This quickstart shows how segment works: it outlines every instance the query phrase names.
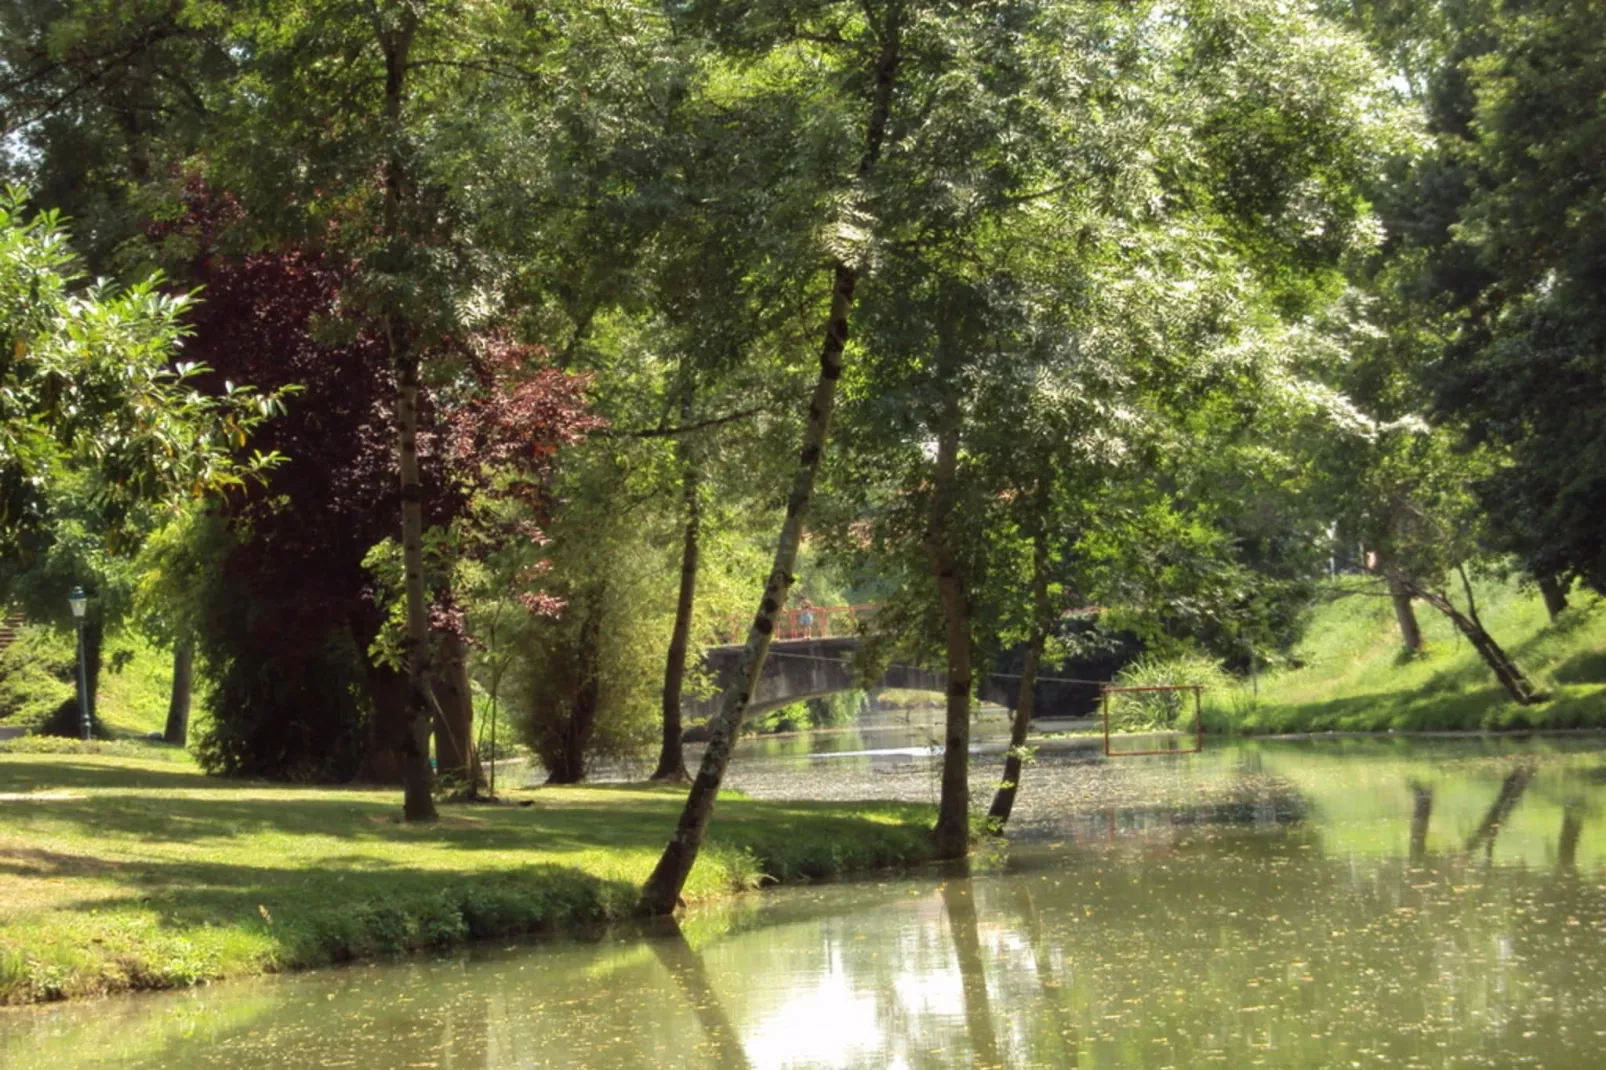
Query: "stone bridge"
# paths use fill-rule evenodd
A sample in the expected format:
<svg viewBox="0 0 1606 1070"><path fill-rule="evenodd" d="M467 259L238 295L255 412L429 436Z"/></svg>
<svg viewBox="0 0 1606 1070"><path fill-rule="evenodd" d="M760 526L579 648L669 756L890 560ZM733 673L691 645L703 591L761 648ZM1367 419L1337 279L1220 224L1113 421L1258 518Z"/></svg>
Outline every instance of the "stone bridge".
<svg viewBox="0 0 1606 1070"><path fill-rule="evenodd" d="M852 663L858 640L851 636L835 637L787 639L772 642L756 693L752 696L748 715L761 714L793 703L860 688ZM1037 684L1035 714L1040 717L1074 717L1090 715L1096 706L1099 692L1097 683L1048 681ZM716 686L707 698L686 701L682 706L688 719L699 720L716 713L726 688L734 683L744 647L734 645L709 648L703 654L703 667ZM894 663L876 683L878 687L937 692L940 696L947 690L944 672ZM977 695L982 702L1014 709L1020 695L1019 677L977 670Z"/></svg>

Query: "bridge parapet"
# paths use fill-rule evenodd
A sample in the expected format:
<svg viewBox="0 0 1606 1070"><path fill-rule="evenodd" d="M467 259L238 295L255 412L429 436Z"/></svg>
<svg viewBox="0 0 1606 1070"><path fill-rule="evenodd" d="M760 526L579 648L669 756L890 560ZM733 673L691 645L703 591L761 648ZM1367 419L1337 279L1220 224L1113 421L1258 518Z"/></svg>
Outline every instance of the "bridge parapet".
<svg viewBox="0 0 1606 1070"><path fill-rule="evenodd" d="M785 641L856 637L859 631L859 622L872 616L879 607L873 604L828 606L806 606L781 610L777 613L772 637L774 641ZM744 639L753 618L746 616L728 618L721 638L728 643L741 643Z"/></svg>

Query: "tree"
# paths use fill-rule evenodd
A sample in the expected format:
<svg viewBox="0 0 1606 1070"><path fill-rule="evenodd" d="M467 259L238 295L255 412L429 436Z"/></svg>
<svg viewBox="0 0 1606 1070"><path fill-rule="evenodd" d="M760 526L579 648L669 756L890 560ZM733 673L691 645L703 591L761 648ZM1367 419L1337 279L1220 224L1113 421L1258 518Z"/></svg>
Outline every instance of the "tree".
<svg viewBox="0 0 1606 1070"><path fill-rule="evenodd" d="M829 423L848 339L849 317L863 265L851 249L842 248L831 267L831 295L820 352L819 373L808 408L803 442L771 568L745 646L737 678L744 683L730 690L712 725L703 761L671 840L644 888L639 908L646 914L672 914L700 847L734 742L767 654L776 616L785 604L804 523L825 449ZM852 31L855 39L842 41L849 68L868 80L863 147L852 173L853 185L861 188L872 179L886 139L898 69L903 60L902 41L906 12L902 0L889 0Z"/></svg>
<svg viewBox="0 0 1606 1070"><path fill-rule="evenodd" d="M242 488L278 464L282 455L260 451L239 455L252 431L283 408L279 396L229 382L215 394L196 389L208 369L196 361L179 361L189 298L163 294L160 275L120 291L104 280L85 286L56 217L47 213L26 220L23 193L14 189L0 196L0 341L5 353L0 379L0 541L7 564L0 576L10 599L20 599L35 619L65 622L63 590L80 583L100 597L84 631L91 711L98 678L101 634L129 610L130 564L142 540L180 502Z"/></svg>
<svg viewBox="0 0 1606 1070"><path fill-rule="evenodd" d="M935 83L919 112L932 120L901 142L873 286L866 287L863 381L850 383L851 475L857 523L875 525L868 543L902 563L886 570L913 578L909 555L922 555L942 614L880 614L877 629L910 623L941 630L949 677L944 786L937 835L942 854L963 853L968 834L967 740L977 635L1010 634L1041 654L1044 589L1070 585L1163 638L1168 627L1205 636L1204 624L1238 632L1243 619L1266 606L1229 536L1217 530L1220 496L1210 488L1211 450L1242 460L1266 449L1251 413L1267 402L1288 421L1295 406L1278 402L1302 373L1289 325L1323 304L1341 256L1370 234L1360 183L1379 160L1379 124L1364 118L1378 93L1377 72L1362 49L1318 21L1268 6L1195 8L1187 24L1159 31L1140 14L1071 6L990 15L987 30L1057 40L1046 53L1002 44L986 49L982 72ZM1146 553L1154 563L1143 583L1112 563L1136 564Z"/></svg>

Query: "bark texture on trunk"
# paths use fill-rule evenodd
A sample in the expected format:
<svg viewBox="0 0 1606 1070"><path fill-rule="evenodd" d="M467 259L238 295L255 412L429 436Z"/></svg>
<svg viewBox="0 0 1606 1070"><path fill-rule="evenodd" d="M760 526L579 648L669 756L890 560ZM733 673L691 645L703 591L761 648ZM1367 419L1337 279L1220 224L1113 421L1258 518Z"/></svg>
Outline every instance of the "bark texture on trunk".
<svg viewBox="0 0 1606 1070"><path fill-rule="evenodd" d="M371 706L366 745L354 779L360 783L398 787L403 784L402 767L403 738L407 732L407 679L405 673L382 665L369 665L366 673Z"/></svg>
<svg viewBox="0 0 1606 1070"><path fill-rule="evenodd" d="M1024 761L1021 751L1025 744L1035 710L1035 690L1051 615L1048 587L1048 552L1046 536L1040 527L1033 533L1032 623L1022 670L1020 691L1011 725L1010 748L1007 754L1003 776L989 809L988 828L995 834L1002 834L1010 816L1023 773Z"/></svg>
<svg viewBox="0 0 1606 1070"><path fill-rule="evenodd" d="M962 858L969 850L969 816L968 753L973 675L969 600L951 540L950 522L956 492L959 421L957 397L947 402L938 435L932 478L932 496L924 545L943 608L946 672L945 695L945 741L938 819L933 834L938 858Z"/></svg>
<svg viewBox="0 0 1606 1070"><path fill-rule="evenodd" d="M474 717L472 695L468 672L467 649L462 637L450 632L438 634L440 664L432 682L438 713L434 729L437 775L452 777L469 797L476 797L484 782L474 735Z"/></svg>
<svg viewBox="0 0 1606 1070"><path fill-rule="evenodd" d="M1542 701L1547 697L1536 689L1506 652L1485 630L1476 616L1476 609L1469 603L1473 615L1461 612L1445 594L1415 583L1407 578L1400 576L1400 582L1416 597L1420 598L1451 620L1489 667L1514 701L1521 705L1527 705Z"/></svg>
<svg viewBox="0 0 1606 1070"><path fill-rule="evenodd" d="M1401 634L1402 646L1407 654L1419 654L1423 647L1423 639L1419 623L1416 617L1410 594L1405 585L1395 578L1389 577L1387 581L1390 596Z"/></svg>
<svg viewBox="0 0 1606 1070"><path fill-rule="evenodd" d="M399 309L390 309L385 316L385 327L398 387L397 412L406 626L405 651L408 682L405 732L402 737L400 759L404 793L404 819L409 822L425 822L437 819L429 757L430 736L437 716L431 682L428 610L424 580L422 492L417 449L419 422L420 357L415 336ZM416 17L404 8L400 26L388 27L375 15L377 33L385 61L384 118L389 145L385 167L384 236L393 245L405 241L404 203L412 198L403 154L402 108Z"/></svg>
<svg viewBox="0 0 1606 1070"><path fill-rule="evenodd" d="M651 780L689 780L684 761L682 739L681 701L700 559L701 508L698 467L689 455L690 447L682 441L676 448L681 455L685 522L679 590L674 624L667 654L662 697L662 739L659 759ZM683 409L683 422L689 421L689 413Z"/></svg>
<svg viewBox="0 0 1606 1070"><path fill-rule="evenodd" d="M825 446L849 329L849 314L858 280L858 269L840 261L835 265L830 308L821 347L818 378L809 405L803 443L771 569L746 642L738 676L739 684L728 691L712 724L703 759L670 842L645 885L637 909L648 915L670 914L677 906L684 883L698 854L734 742L767 657L776 618L794 581L792 571ZM870 176L883 144L899 56L899 26L896 13L882 32L882 45L875 70L865 149L857 169L860 181Z"/></svg>
<svg viewBox="0 0 1606 1070"><path fill-rule="evenodd" d="M193 681L194 644L192 639L184 639L175 644L169 706L163 736L164 742L182 747L186 745L190 715Z"/></svg>
<svg viewBox="0 0 1606 1070"><path fill-rule="evenodd" d="M1539 576L1537 581L1550 619L1553 623L1569 605L1565 589L1560 579L1552 574Z"/></svg>
<svg viewBox="0 0 1606 1070"><path fill-rule="evenodd" d="M547 784L573 784L584 780L590 743L594 735L601 702L600 653L602 609L600 596L597 603L590 608L580 628L573 687L567 718L563 725L557 747L549 764Z"/></svg>

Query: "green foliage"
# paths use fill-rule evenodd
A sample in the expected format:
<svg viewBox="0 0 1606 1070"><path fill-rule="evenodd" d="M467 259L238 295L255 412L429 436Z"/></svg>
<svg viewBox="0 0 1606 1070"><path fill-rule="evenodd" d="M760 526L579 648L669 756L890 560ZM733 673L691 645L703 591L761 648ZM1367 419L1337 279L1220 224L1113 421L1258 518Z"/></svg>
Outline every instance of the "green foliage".
<svg viewBox="0 0 1606 1070"><path fill-rule="evenodd" d="M761 734L792 732L816 728L830 728L854 723L868 708L868 694L861 691L847 691L787 705L749 719L746 724L747 730Z"/></svg>
<svg viewBox="0 0 1606 1070"><path fill-rule="evenodd" d="M1192 730L1195 712L1195 697L1191 690L1114 693L1109 698L1109 720L1111 731L1153 731L1174 732ZM1113 682L1120 687L1166 687L1195 684L1208 692L1221 690L1231 685L1231 678L1217 661L1205 656L1184 654L1170 657L1143 655L1121 669Z"/></svg>
<svg viewBox="0 0 1606 1070"><path fill-rule="evenodd" d="M43 625L25 625L18 630L16 640L0 654L0 719L8 726L19 725L31 730L42 726L76 695L76 651L72 636Z"/></svg>
<svg viewBox="0 0 1606 1070"><path fill-rule="evenodd" d="M0 723L36 730L49 726L58 734L75 737L80 729L76 701L76 649L74 633L46 625L26 624L18 630L17 640L0 655ZM115 735L140 736L162 729L171 687L171 656L151 646L141 635L126 631L113 634L107 644L107 665L103 670L96 714L102 729Z"/></svg>

